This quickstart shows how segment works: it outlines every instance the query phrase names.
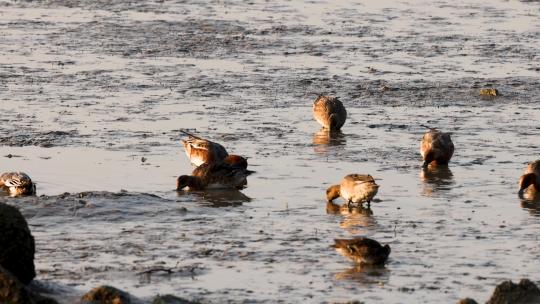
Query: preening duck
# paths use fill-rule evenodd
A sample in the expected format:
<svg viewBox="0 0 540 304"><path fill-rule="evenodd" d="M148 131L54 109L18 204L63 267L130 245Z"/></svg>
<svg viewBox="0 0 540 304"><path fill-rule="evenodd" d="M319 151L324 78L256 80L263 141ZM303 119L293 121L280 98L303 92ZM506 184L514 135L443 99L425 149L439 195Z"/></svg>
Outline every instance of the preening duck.
<svg viewBox="0 0 540 304"><path fill-rule="evenodd" d="M521 177L519 181L519 189L518 196L523 199L525 192L529 198L540 198L540 160L536 160L528 164L528 165L524 173Z"/></svg>
<svg viewBox="0 0 540 304"><path fill-rule="evenodd" d="M225 162L240 167L247 168L247 159L238 155L229 155L225 148L221 144L205 139L199 137L184 131L180 131L188 136L188 139L182 140L182 144L188 157L193 165L197 167L205 163L210 163Z"/></svg>
<svg viewBox="0 0 540 304"><path fill-rule="evenodd" d="M0 175L0 187L7 191L12 196L27 195L31 195L35 194L36 190L35 183L33 183L30 177L26 174L22 172L7 172Z"/></svg>

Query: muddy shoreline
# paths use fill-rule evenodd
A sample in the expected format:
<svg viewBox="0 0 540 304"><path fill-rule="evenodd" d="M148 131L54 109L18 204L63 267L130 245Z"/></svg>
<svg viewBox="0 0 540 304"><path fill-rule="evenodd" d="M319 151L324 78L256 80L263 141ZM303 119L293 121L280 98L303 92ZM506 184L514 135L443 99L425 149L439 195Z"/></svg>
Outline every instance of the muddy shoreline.
<svg viewBox="0 0 540 304"><path fill-rule="evenodd" d="M516 184L527 163L538 157L540 86L540 30L538 2L497 1L469 4L378 1L331 1L272 3L261 1L66 1L0 2L0 116L3 132L0 136L1 170L28 172L37 183L38 198L0 199L21 209L36 239L37 283L48 286L62 298L75 299L97 285L110 284L148 302L158 293L214 302L343 302L361 299L369 303L413 303L456 302L461 298L487 299L497 283L526 277L537 283L538 247L536 232L540 227L540 209L537 204L518 200ZM249 178L247 189L237 193L176 193L173 179L193 170L180 146L181 130L188 130L223 144L231 152L247 156L256 173ZM381 188L371 214L326 214L324 189L352 171L381 178ZM360 235L372 237L393 247L390 260L382 271L360 270L329 247L334 238L347 238ZM423 124L450 131L457 149L447 172L423 172L418 151ZM339 96L350 114L341 134L331 138L321 132L311 113L311 104L319 92ZM479 95L483 88L496 88L501 96L487 98ZM178 272L137 274L160 266Z"/></svg>

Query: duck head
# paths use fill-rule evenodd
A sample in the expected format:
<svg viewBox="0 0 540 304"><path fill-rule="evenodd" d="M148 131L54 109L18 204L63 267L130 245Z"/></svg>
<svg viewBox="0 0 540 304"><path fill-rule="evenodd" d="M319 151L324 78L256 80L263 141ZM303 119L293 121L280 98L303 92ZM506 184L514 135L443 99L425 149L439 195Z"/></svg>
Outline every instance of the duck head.
<svg viewBox="0 0 540 304"><path fill-rule="evenodd" d="M224 160L224 162L230 165L244 169L247 169L248 165L247 158L237 155L228 155Z"/></svg>
<svg viewBox="0 0 540 304"><path fill-rule="evenodd" d="M523 198L523 195L525 191L529 186L533 185L537 191L540 191L540 184L538 184L538 179L535 173L527 173L529 174L525 174L520 178L519 183L519 189L520 187L518 194L520 198Z"/></svg>
<svg viewBox="0 0 540 304"><path fill-rule="evenodd" d="M193 187L196 183L196 181L194 177L193 176L183 175L177 178L176 190L181 190L185 188L186 187Z"/></svg>
<svg viewBox="0 0 540 304"><path fill-rule="evenodd" d="M340 185L332 185L334 186L330 186L326 191L327 202L331 202L335 199L339 197L340 197L341 193L340 192Z"/></svg>

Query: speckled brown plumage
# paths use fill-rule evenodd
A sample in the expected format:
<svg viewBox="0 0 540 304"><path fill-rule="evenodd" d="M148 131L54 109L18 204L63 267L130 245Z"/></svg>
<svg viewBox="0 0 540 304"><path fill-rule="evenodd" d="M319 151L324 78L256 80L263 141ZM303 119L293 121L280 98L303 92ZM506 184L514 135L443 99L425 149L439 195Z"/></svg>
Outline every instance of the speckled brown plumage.
<svg viewBox="0 0 540 304"><path fill-rule="evenodd" d="M7 172L0 175L0 186L12 196L25 195L31 195L35 194L35 185L32 181L30 177L26 174L22 172Z"/></svg>
<svg viewBox="0 0 540 304"><path fill-rule="evenodd" d="M247 183L246 177L253 172L240 167L221 162L222 163L205 163L193 170L192 175L183 175L177 178L177 190L181 190L187 187L190 190L221 189L242 189Z"/></svg>
<svg viewBox="0 0 540 304"><path fill-rule="evenodd" d="M188 139L182 140L182 144L187 155L191 163L195 166L199 166L205 163L212 163L223 162L246 169L247 167L247 159L238 155L229 155L225 148L220 144L201 138L189 133L182 131L182 133L188 135Z"/></svg>
<svg viewBox="0 0 540 304"><path fill-rule="evenodd" d="M449 133L444 133L436 129L431 129L425 133L422 139L421 145L420 152L424 161L423 167L427 167L429 164L433 163L437 165L447 165L452 156L454 152L454 145L452 141Z"/></svg>
<svg viewBox="0 0 540 304"><path fill-rule="evenodd" d="M344 124L347 117L347 113L345 108L340 100L336 97L324 96L320 95L315 101L313 105L313 114L318 123L322 125L324 128L332 130L339 130Z"/></svg>
<svg viewBox="0 0 540 304"><path fill-rule="evenodd" d="M378 242L372 239L364 237L357 237L352 239L335 239L335 244L331 245L341 254L359 264L376 265L381 265L386 262L391 251L388 245L383 246Z"/></svg>
<svg viewBox="0 0 540 304"><path fill-rule="evenodd" d="M349 205L353 203L360 205L365 202L369 205L374 196L377 194L379 186L371 175L349 174L343 178L340 184L329 187L326 192L327 201L331 202L336 198L341 196L343 198L347 201Z"/></svg>
<svg viewBox="0 0 540 304"><path fill-rule="evenodd" d="M524 173L520 178L519 183L519 196L523 198L526 193L529 198L536 199L540 199L540 160L536 160L528 164L528 165Z"/></svg>

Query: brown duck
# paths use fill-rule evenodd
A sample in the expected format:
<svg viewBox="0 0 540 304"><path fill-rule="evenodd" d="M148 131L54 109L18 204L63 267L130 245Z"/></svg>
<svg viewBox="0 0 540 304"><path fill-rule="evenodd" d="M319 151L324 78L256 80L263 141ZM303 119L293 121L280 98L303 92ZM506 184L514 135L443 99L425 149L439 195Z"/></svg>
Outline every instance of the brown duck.
<svg viewBox="0 0 540 304"><path fill-rule="evenodd" d="M519 181L519 190L518 194L520 198L523 198L524 194L527 193L527 195L533 198L540 198L540 160L536 160L528 164L528 165L524 173L521 177Z"/></svg>
<svg viewBox="0 0 540 304"><path fill-rule="evenodd" d="M438 165L447 165L452 156L454 152L454 145L452 141L449 133L444 133L434 128L433 128L426 132L423 137L421 144L420 152L424 161L423 167L427 167L431 163Z"/></svg>
<svg viewBox="0 0 540 304"><path fill-rule="evenodd" d="M386 262L391 251L389 245L382 246L380 243L372 239L364 237L356 237L352 239L335 239L335 244L331 245L341 254L359 264L372 265L382 265Z"/></svg>
<svg viewBox="0 0 540 304"><path fill-rule="evenodd" d="M344 125L347 115L346 110L341 101L336 97L334 97L319 95L313 104L313 113L314 117L320 125L321 124L324 128L331 130L338 130Z"/></svg>
<svg viewBox="0 0 540 304"><path fill-rule="evenodd" d="M182 190L186 188L189 190L223 189L242 189L247 183L247 176L254 172L237 166L222 162L220 163L205 163L193 170L192 175L183 175L177 178L177 190Z"/></svg>
<svg viewBox="0 0 540 304"><path fill-rule="evenodd" d="M352 202L361 206L363 202L367 202L369 207L371 201L378 191L379 185L377 185L374 179L371 175L350 174L345 176L339 185L333 185L328 188L326 192L327 201L331 202L335 199L340 196L345 199L350 207Z"/></svg>
<svg viewBox="0 0 540 304"><path fill-rule="evenodd" d="M12 196L27 195L31 195L35 194L36 190L35 183L33 183L31 179L27 174L20 172L8 172L0 175L0 186Z"/></svg>
<svg viewBox="0 0 540 304"><path fill-rule="evenodd" d="M182 141L183 146L188 157L191 163L197 167L205 163L209 163L224 162L246 169L248 164L246 158L238 155L229 155L225 148L221 144L204 139L184 131L180 131L188 136L188 139Z"/></svg>

